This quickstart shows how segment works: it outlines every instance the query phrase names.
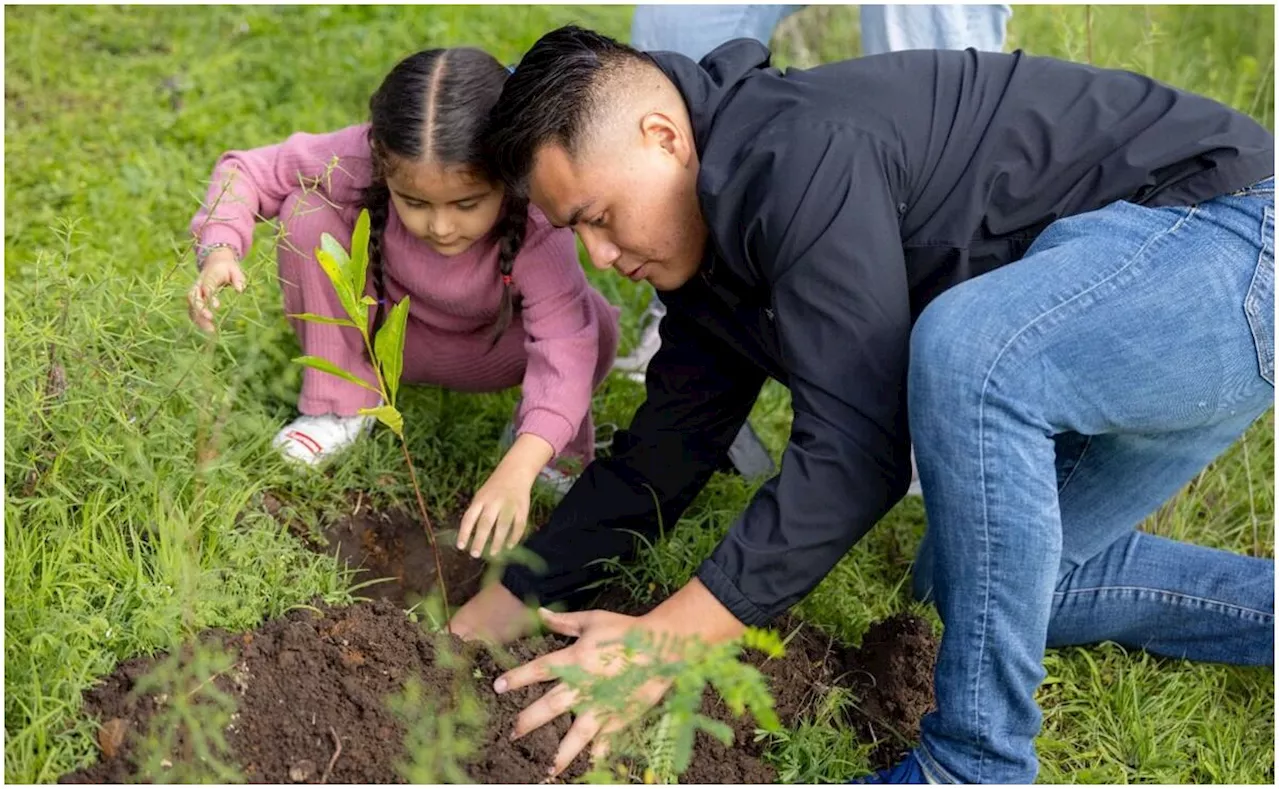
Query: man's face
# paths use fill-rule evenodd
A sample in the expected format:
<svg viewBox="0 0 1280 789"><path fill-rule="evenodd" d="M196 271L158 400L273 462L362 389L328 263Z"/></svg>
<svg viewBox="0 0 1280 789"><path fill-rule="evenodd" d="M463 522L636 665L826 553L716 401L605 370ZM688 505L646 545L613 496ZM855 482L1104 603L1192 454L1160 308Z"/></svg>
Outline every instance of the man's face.
<svg viewBox="0 0 1280 789"><path fill-rule="evenodd" d="M707 233L696 197L697 159L690 135L683 134L666 117L653 112L638 124L623 129L623 123L587 143L575 159L558 145L546 145L538 151L530 180L530 199L555 225L572 227L583 242L593 264L601 270L611 268L634 281L646 280L659 290L675 290L692 278L701 264Z"/></svg>

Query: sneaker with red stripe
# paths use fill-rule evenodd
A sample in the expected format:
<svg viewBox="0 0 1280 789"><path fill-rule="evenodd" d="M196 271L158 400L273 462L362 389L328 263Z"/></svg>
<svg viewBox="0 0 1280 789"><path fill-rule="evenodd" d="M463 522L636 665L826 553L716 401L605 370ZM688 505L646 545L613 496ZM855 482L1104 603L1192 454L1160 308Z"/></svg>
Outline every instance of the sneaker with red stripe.
<svg viewBox="0 0 1280 789"><path fill-rule="evenodd" d="M281 430L273 440L273 444L287 460L313 466L318 465L344 451L363 435L367 434L373 426L374 418L360 415L347 417L330 414L312 416L302 415Z"/></svg>

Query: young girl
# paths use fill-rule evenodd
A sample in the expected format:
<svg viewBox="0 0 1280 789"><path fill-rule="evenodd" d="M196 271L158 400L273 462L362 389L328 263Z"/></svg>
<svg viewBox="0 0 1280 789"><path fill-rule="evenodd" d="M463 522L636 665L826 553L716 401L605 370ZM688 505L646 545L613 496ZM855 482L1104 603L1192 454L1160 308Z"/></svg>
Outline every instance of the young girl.
<svg viewBox="0 0 1280 789"><path fill-rule="evenodd" d="M217 163L206 203L192 220L200 274L188 297L192 321L210 332L221 286L243 292L245 276L240 266L258 220L278 218L285 232L276 254L286 313L345 316L333 288L313 255L326 231L347 248L360 209L370 210L370 294L380 302L371 321L379 325L389 305L410 297L403 379L466 391L493 391L521 384L523 397L515 419L516 438L464 516L457 546L462 549L474 534L472 554L478 557L492 531L492 553L516 543L523 534L531 487L539 479L562 493L573 480L549 463L561 458L585 465L595 453L590 394L609 372L617 347L617 310L585 282L571 230L553 228L539 211L509 194L495 181L478 148L482 128L509 72L491 56L474 48L420 51L397 64L370 101L371 122L326 134L296 133L281 144L225 154ZM373 418L359 415L357 409L379 405L378 394L331 375L306 367L298 405L301 415L279 432L274 443L287 458L315 465L342 451L372 428ZM350 328L291 320L305 354L319 356L374 383L375 376L358 333Z"/></svg>

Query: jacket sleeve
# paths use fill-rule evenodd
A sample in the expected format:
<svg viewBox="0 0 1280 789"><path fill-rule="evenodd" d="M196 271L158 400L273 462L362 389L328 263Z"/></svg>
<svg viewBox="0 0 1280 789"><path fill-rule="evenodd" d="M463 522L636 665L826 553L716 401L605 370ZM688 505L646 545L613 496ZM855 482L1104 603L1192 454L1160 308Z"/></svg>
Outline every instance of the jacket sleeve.
<svg viewBox="0 0 1280 789"><path fill-rule="evenodd" d="M685 315L672 303L660 326L661 345L646 373L646 399L637 411L628 429L616 433L611 453L592 462L552 514L547 524L527 541L525 547L538 556L546 568L542 573L518 564L508 568L502 582L521 599L534 597L542 604L572 600L575 592L605 576L601 560L633 555L638 537L650 540L675 523L721 463L738 430L747 418L764 382L765 374Z"/></svg>
<svg viewBox="0 0 1280 789"><path fill-rule="evenodd" d="M786 138L762 139L755 146L765 161L753 169L750 155L743 165L741 194L734 198L732 182L726 191L744 207L737 214L748 248L770 287L778 339L792 394L794 422L778 476L766 483L697 574L710 591L746 625L762 625L807 595L848 551L904 494L911 479L905 389L911 320L898 214L904 191L902 169L880 142L827 127L788 131Z"/></svg>

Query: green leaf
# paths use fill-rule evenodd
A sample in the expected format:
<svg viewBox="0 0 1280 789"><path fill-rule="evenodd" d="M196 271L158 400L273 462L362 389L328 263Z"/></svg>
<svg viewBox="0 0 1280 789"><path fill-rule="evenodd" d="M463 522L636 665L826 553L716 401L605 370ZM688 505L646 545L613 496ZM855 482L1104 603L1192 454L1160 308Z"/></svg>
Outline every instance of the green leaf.
<svg viewBox="0 0 1280 789"><path fill-rule="evenodd" d="M372 296L365 295L361 300L361 303L367 306L376 306L377 302Z"/></svg>
<svg viewBox="0 0 1280 789"><path fill-rule="evenodd" d="M359 414L373 416L389 428L399 437L403 438L403 418L400 412L392 406L386 405L373 408L363 408L359 409Z"/></svg>
<svg viewBox="0 0 1280 789"><path fill-rule="evenodd" d="M678 726L672 742L671 761L676 775L683 773L690 763L693 749L695 730L693 726ZM730 743L733 736L730 732Z"/></svg>
<svg viewBox="0 0 1280 789"><path fill-rule="evenodd" d="M375 338L374 349L384 380L389 392L389 400L391 405L395 404L403 368L403 353L410 297L406 296L391 309L387 319Z"/></svg>
<svg viewBox="0 0 1280 789"><path fill-rule="evenodd" d="M368 248L370 233L370 217L367 209L362 209L358 217L352 236L352 245L350 255L350 261L346 267L348 286L352 294L362 294L365 290L368 262Z"/></svg>
<svg viewBox="0 0 1280 789"><path fill-rule="evenodd" d="M733 729L727 724L713 719L699 713L695 719L696 725L704 731L717 739L726 746L733 746Z"/></svg>
<svg viewBox="0 0 1280 789"><path fill-rule="evenodd" d="M288 314L288 318L295 318L300 320L322 324L345 326L355 328L356 326L349 318L337 318L309 313L301 313L299 314Z"/></svg>
<svg viewBox="0 0 1280 789"><path fill-rule="evenodd" d="M373 391L380 391L366 382L366 381L323 358L314 356L302 356L294 359L294 362L307 366L338 377Z"/></svg>
<svg viewBox="0 0 1280 789"><path fill-rule="evenodd" d="M320 249L316 251L316 257L332 284L346 313L353 319L358 315L356 299L347 286L342 269L338 261L327 251Z"/></svg>
<svg viewBox="0 0 1280 789"><path fill-rule="evenodd" d="M338 264L340 268L345 268L350 259L346 249L335 239L329 233L322 233L321 238L321 249L330 255L331 258Z"/></svg>

